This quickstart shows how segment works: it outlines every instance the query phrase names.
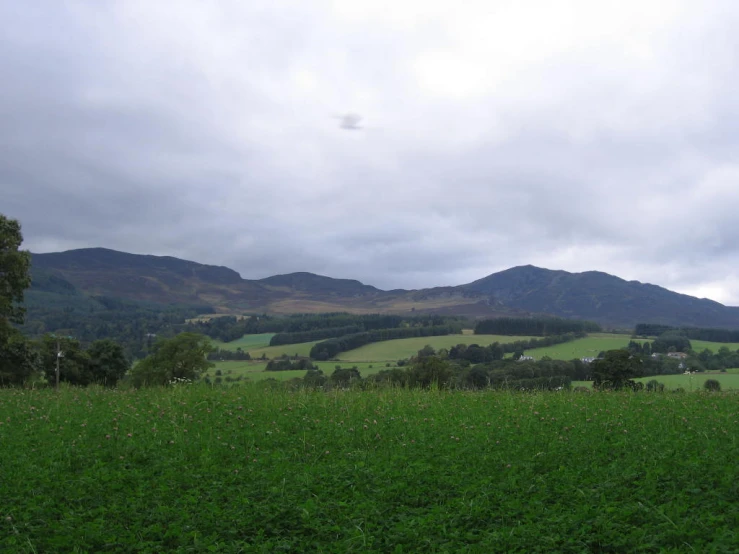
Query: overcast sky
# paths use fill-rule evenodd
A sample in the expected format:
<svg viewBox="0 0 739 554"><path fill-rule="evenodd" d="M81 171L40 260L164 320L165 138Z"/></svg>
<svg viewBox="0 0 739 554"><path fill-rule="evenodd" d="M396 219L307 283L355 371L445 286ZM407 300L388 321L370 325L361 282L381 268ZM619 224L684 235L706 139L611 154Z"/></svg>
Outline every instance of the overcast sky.
<svg viewBox="0 0 739 554"><path fill-rule="evenodd" d="M739 306L739 14L736 0L507 1L321 0L0 1L0 212L22 222L26 247L35 253L99 246L137 253L166 255L232 267L247 279L300 270L354 279L386 289L461 284L513 266L527 264L571 271L598 270ZM337 115L359 113L361 130L343 129Z"/></svg>

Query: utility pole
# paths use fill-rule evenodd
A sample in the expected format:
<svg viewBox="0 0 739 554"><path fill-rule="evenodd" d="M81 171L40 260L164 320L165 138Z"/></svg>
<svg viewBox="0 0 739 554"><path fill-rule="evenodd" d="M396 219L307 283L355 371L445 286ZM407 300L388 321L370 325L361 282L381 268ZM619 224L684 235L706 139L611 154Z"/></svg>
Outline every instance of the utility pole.
<svg viewBox="0 0 739 554"><path fill-rule="evenodd" d="M59 338L57 338L56 347L57 352L56 353L56 382L55 387L57 391L59 389L60 375L60 359L65 356L62 350L61 352L61 347Z"/></svg>

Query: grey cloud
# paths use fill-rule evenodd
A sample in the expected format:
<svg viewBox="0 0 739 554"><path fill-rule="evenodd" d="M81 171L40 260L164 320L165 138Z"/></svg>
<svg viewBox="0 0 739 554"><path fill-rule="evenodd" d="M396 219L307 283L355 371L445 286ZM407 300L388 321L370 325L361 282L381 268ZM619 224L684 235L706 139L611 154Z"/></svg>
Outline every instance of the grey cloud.
<svg viewBox="0 0 739 554"><path fill-rule="evenodd" d="M595 269L684 290L711 290L738 304L737 245L739 106L735 98L739 41L733 31L739 12L732 2L711 2L701 10L687 2L652 30L633 30L635 44L645 43L644 54L633 54L614 37L583 32L583 43L553 48L548 60L540 51L496 53L513 64L502 74L495 56L480 71L453 76L454 63L442 67L460 86L449 92L442 74L429 85L418 76L418 60L440 52L463 64L469 60L456 49L451 23L433 9L416 25L375 10L370 18L351 17L320 4L287 9L277 3L179 3L176 10L166 3L8 3L0 6L0 72L9 78L0 91L0 211L22 221L27 246L36 252L95 245L142 253L166 254L232 267L248 278L300 270L358 279L382 288L407 288L462 283L511 266L528 263L574 271ZM363 131L342 132L334 115L350 110L364 115ZM460 8L456 15L473 21L475 14Z"/></svg>

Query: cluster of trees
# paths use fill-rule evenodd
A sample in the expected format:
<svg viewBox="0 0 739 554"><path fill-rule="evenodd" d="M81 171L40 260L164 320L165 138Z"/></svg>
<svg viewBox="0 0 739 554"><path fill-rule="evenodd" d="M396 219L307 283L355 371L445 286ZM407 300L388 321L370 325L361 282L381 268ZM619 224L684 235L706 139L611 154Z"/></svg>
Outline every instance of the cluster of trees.
<svg viewBox="0 0 739 554"><path fill-rule="evenodd" d="M209 338L199 334L187 332L183 332L169 339L162 338L157 340L153 346L151 354L139 362L131 369L127 378L133 387L158 386L183 382L193 382L201 378L208 369L215 365L207 359L207 354L213 350Z"/></svg>
<svg viewBox="0 0 739 554"><path fill-rule="evenodd" d="M113 387L126 375L130 365L121 346L110 339L104 339L92 342L88 348L83 348L76 339L46 335L39 340L28 340L19 333L14 334L0 349L0 386L17 386L39 381L42 377L50 384L61 382L81 386L96 384Z"/></svg>
<svg viewBox="0 0 739 554"><path fill-rule="evenodd" d="M216 360L223 361L221 360L238 361L248 361L252 359L250 353L238 347L235 351L215 348L207 354L207 360Z"/></svg>
<svg viewBox="0 0 739 554"><path fill-rule="evenodd" d="M715 352L706 348L699 352L693 350L685 337L677 336L676 342L671 342L669 338L674 332L670 331L651 343L639 343L633 340L628 343L627 350L633 355L642 357L645 371L647 375L679 374L687 370L700 372L707 371L720 371L730 368L739 367L739 350L734 351L723 345ZM682 359L678 359L667 356L670 352L683 352L688 355ZM652 358L652 353L662 354Z"/></svg>
<svg viewBox="0 0 739 554"><path fill-rule="evenodd" d="M567 333L578 333L597 332L601 331L601 327L596 323L589 321L547 317L543 318L504 317L500 318L482 320L477 323L474 330L475 334L514 335L546 336L551 335L561 335Z"/></svg>
<svg viewBox="0 0 739 554"><path fill-rule="evenodd" d="M689 352L692 348L690 340L684 335L671 331L669 331L662 334L652 342L650 347L652 353L660 353L665 354L671 352Z"/></svg>
<svg viewBox="0 0 739 554"><path fill-rule="evenodd" d="M461 332L461 324L448 324L446 325L434 325L411 327L385 328L342 336L317 343L311 348L310 357L315 360L326 360L334 358L339 353L357 348L367 344L388 340L404 338L448 335Z"/></svg>
<svg viewBox="0 0 739 554"><path fill-rule="evenodd" d="M300 370L311 370L316 369L309 358L300 358L293 361L286 356L282 358L270 360L265 369L267 371L277 371Z"/></svg>

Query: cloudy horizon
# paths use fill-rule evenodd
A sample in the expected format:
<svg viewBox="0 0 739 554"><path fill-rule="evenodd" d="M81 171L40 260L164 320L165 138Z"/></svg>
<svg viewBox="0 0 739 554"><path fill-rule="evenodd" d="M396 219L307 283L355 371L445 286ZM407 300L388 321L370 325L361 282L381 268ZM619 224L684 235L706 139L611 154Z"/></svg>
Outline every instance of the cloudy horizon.
<svg viewBox="0 0 739 554"><path fill-rule="evenodd" d="M739 306L739 226L734 220L739 204L739 59L739 5L729 1L509 2L454 3L429 1L202 2L190 0L150 2L141 0L0 2L0 70L5 78L0 91L0 213L22 222L25 248L38 253L92 247L175 257L232 268L249 280L298 271L352 279L384 289L459 285L514 266L529 264L574 272L596 270Z"/></svg>

